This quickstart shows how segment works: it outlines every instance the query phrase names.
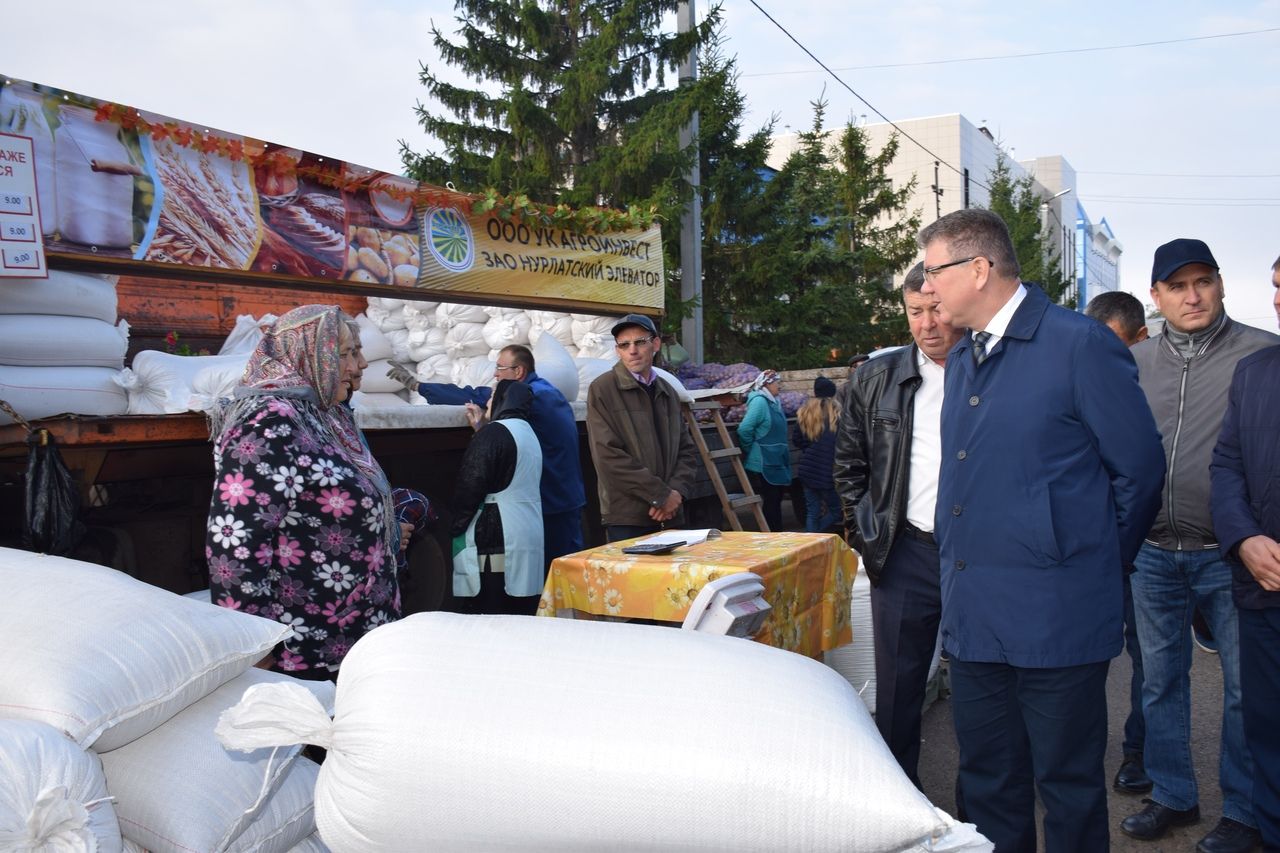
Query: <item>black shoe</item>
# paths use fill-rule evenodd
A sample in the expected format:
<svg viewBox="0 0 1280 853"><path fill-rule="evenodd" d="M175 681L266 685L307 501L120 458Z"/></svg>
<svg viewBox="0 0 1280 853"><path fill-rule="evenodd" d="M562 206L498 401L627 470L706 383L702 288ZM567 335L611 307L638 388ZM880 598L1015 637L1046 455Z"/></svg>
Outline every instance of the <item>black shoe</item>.
<svg viewBox="0 0 1280 853"><path fill-rule="evenodd" d="M1140 840L1154 840L1163 836L1172 827L1192 824L1200 821L1200 813L1198 805L1186 810L1175 810L1149 799L1142 800L1147 804L1143 810L1124 819L1119 827L1126 834Z"/></svg>
<svg viewBox="0 0 1280 853"><path fill-rule="evenodd" d="M1261 836L1259 830L1245 825L1237 821L1223 817L1216 827L1197 844L1196 849L1197 853L1246 853L1261 845Z"/></svg>
<svg viewBox="0 0 1280 853"><path fill-rule="evenodd" d="M1153 787L1153 781L1146 775L1142 755L1138 753L1129 753L1124 756L1123 761L1113 780L1113 788L1117 791L1123 793L1140 794L1150 792Z"/></svg>

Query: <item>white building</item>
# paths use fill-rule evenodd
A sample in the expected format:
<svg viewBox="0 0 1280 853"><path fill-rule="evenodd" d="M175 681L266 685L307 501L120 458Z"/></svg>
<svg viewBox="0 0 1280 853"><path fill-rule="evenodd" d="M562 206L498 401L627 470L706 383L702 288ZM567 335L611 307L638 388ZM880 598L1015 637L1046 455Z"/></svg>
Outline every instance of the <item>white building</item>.
<svg viewBox="0 0 1280 853"><path fill-rule="evenodd" d="M924 226L948 213L973 206L989 205L988 183L1002 150L988 128L975 125L959 113L899 121L899 151L887 173L896 188L906 185L914 176L916 183L906 209L918 213ZM1036 192L1047 201L1042 207L1042 221L1052 237L1048 243L1057 255L1065 276L1076 281L1079 309L1098 291L1118 288L1118 261L1122 248L1107 224L1093 225L1078 200L1075 171L1061 154L1016 161L1010 148L1002 152L1014 181L1031 174ZM799 146L799 134L787 134L775 137L767 165L778 170ZM863 125L871 150L880 151L896 129L886 122ZM829 132L833 145L843 128Z"/></svg>

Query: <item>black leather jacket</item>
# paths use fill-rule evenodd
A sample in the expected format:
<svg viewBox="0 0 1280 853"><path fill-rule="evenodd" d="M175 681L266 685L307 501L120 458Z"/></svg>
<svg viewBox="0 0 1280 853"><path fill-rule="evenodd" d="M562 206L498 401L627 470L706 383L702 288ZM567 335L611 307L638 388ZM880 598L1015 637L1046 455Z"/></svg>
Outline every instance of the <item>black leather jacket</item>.
<svg viewBox="0 0 1280 853"><path fill-rule="evenodd" d="M847 407L841 413L835 453L834 478L851 544L857 551L872 585L877 585L886 559L905 521L909 476L914 395L922 382L917 365L917 347L913 344L893 353L876 358L860 366L852 378Z"/></svg>

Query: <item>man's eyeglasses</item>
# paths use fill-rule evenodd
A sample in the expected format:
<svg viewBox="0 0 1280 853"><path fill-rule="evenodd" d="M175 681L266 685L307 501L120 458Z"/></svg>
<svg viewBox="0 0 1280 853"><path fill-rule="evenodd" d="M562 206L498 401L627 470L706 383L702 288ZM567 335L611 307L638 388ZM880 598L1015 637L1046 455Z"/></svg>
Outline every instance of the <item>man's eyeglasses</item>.
<svg viewBox="0 0 1280 853"><path fill-rule="evenodd" d="M498 372L516 369L519 365L495 365L495 373Z"/></svg>
<svg viewBox="0 0 1280 853"><path fill-rule="evenodd" d="M923 268L923 273L926 278L931 280L934 279L939 272L950 267L968 263L978 259L983 256L972 256L963 259L955 260L945 263ZM994 266L994 264L988 260L989 265Z"/></svg>
<svg viewBox="0 0 1280 853"><path fill-rule="evenodd" d="M620 350L627 350L645 345L654 340L654 336L648 336L637 339L624 341L615 341L616 348Z"/></svg>

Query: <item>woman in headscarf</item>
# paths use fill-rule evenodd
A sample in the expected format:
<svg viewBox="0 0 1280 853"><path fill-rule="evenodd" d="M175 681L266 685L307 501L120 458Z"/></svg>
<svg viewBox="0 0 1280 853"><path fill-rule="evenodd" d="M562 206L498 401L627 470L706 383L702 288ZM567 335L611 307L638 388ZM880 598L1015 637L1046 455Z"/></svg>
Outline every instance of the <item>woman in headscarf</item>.
<svg viewBox="0 0 1280 853"><path fill-rule="evenodd" d="M463 456L452 503L453 525L454 605L462 612L534 615L543 586L543 533L540 490L543 452L528 420L533 398L529 385L515 380L501 380L490 399L490 422L475 433Z"/></svg>
<svg viewBox="0 0 1280 853"><path fill-rule="evenodd" d="M786 419L778 399L780 388L778 374L772 370L764 370L755 379L747 399L747 410L736 431L745 458L743 463L754 490L762 497L764 519L772 531L781 530L781 502L784 493L792 481Z"/></svg>
<svg viewBox="0 0 1280 853"><path fill-rule="evenodd" d="M215 413L212 426L216 475L206 547L214 603L278 620L292 629L275 654L274 668L303 678L332 679L351 645L372 628L401 616L395 559L413 530L397 522L388 480L364 441L346 402L366 365L361 354L357 326L338 306L306 305L287 312L265 331L229 404Z"/></svg>

